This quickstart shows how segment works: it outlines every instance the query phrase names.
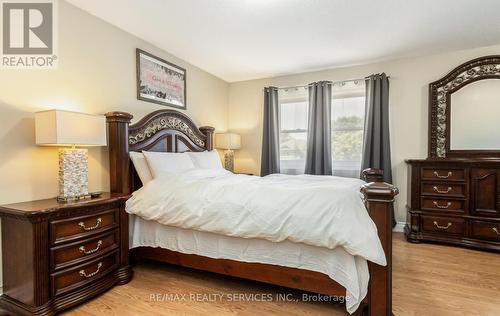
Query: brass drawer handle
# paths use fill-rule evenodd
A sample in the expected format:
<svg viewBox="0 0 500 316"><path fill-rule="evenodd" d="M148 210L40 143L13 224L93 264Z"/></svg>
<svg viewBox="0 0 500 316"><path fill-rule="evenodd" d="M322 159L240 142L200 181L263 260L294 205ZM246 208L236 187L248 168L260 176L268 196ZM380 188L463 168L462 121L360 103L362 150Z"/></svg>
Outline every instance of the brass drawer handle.
<svg viewBox="0 0 500 316"><path fill-rule="evenodd" d="M447 226L441 226L436 222L438 221L435 221L433 222L435 226L439 229L443 229L445 230L451 227L452 225L452 223L450 222L447 223Z"/></svg>
<svg viewBox="0 0 500 316"><path fill-rule="evenodd" d="M495 227L493 228L492 228L495 233L500 236L500 231Z"/></svg>
<svg viewBox="0 0 500 316"><path fill-rule="evenodd" d="M79 249L80 252L86 255L92 254L98 251L100 248L102 244L102 240L98 240L96 248L90 250L86 250L85 247L86 246L80 246Z"/></svg>
<svg viewBox="0 0 500 316"><path fill-rule="evenodd" d="M452 204L451 202L447 202L447 204L445 205L440 205L437 201L433 201L433 203L437 208L444 209L448 209Z"/></svg>
<svg viewBox="0 0 500 316"><path fill-rule="evenodd" d="M97 266L97 270L91 273L87 274L85 270L83 269L79 271L80 276L82 277L89 278L94 276L98 274L102 266L102 262L99 262Z"/></svg>
<svg viewBox="0 0 500 316"><path fill-rule="evenodd" d="M78 225L81 228L86 231L94 230L98 228L102 222L102 220L99 216L99 218L97 218L96 224L94 226L86 227L84 222L79 222Z"/></svg>
<svg viewBox="0 0 500 316"><path fill-rule="evenodd" d="M435 192L442 194L446 194L449 193L452 189L452 187L448 187L447 190L438 190L440 189L436 186L434 186L433 189Z"/></svg>
<svg viewBox="0 0 500 316"><path fill-rule="evenodd" d="M446 176L441 175L436 171L434 171L434 175L438 178L442 179L446 179L450 177L453 174L451 173L453 172L449 171Z"/></svg>

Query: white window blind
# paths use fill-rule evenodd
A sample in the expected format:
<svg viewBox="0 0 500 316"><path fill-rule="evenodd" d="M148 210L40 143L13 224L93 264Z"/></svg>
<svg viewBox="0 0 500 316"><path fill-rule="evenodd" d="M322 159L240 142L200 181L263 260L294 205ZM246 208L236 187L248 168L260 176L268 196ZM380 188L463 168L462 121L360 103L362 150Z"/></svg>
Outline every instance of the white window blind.
<svg viewBox="0 0 500 316"><path fill-rule="evenodd" d="M304 174L307 143L307 123L308 111L307 90L304 88L282 90L279 91L280 115L280 169L281 173L290 174Z"/></svg>
<svg viewBox="0 0 500 316"><path fill-rule="evenodd" d="M362 151L365 111L365 81L350 81L334 85L332 91L332 109L331 113L332 117L332 161L333 175L345 177L351 177L356 178L360 175Z"/></svg>

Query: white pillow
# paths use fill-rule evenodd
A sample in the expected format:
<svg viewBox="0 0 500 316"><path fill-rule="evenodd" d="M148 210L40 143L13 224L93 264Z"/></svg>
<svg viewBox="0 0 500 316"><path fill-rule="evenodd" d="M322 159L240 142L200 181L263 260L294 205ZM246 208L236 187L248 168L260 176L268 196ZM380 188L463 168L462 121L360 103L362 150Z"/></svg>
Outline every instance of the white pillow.
<svg viewBox="0 0 500 316"><path fill-rule="evenodd" d="M152 152L142 151L145 157L149 166L153 179L164 173L178 173L186 170L195 168L195 167L191 159L187 153L180 153L158 152Z"/></svg>
<svg viewBox="0 0 500 316"><path fill-rule="evenodd" d="M137 152L129 152L129 155L137 172L140 179L143 185L152 180L153 178L149 167L145 157L143 153Z"/></svg>
<svg viewBox="0 0 500 316"><path fill-rule="evenodd" d="M213 150L214 151L194 152L187 152L196 168L209 169L222 169L223 167L217 151Z"/></svg>

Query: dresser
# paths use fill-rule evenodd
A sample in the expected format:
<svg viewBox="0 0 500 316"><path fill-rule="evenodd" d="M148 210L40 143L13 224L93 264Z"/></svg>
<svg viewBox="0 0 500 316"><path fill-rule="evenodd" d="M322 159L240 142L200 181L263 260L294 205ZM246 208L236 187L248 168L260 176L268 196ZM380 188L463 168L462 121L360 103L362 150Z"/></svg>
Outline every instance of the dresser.
<svg viewBox="0 0 500 316"><path fill-rule="evenodd" d="M500 251L500 160L491 159L487 160L483 159L415 159L407 160L409 181L408 207L408 224L406 228L406 236L408 240L413 242L426 241L440 242L496 251Z"/></svg>
<svg viewBox="0 0 500 316"><path fill-rule="evenodd" d="M101 197L66 203L60 203L53 199L41 200L0 206L2 242L3 284L3 294L0 298L0 308L12 315L52 315L62 310L83 302L109 289L115 285L128 283L132 275L128 260L128 218L123 206L128 196L120 194L104 193Z"/></svg>
<svg viewBox="0 0 500 316"><path fill-rule="evenodd" d="M408 217L405 229L407 240L411 242L429 241L499 252L500 248L500 110L498 101L500 97L500 55L480 57L466 62L453 69L443 77L429 84L428 159L407 159L408 171L408 198L407 207Z"/></svg>

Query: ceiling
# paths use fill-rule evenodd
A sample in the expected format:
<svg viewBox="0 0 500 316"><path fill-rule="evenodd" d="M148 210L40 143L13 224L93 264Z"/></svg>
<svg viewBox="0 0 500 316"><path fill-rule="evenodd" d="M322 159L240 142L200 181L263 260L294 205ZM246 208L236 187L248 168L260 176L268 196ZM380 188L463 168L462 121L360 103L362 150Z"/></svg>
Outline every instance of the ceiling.
<svg viewBox="0 0 500 316"><path fill-rule="evenodd" d="M78 7L223 79L230 82L331 68L475 47L500 44L500 0L494 0L323 0L104 0L66 0Z"/></svg>

